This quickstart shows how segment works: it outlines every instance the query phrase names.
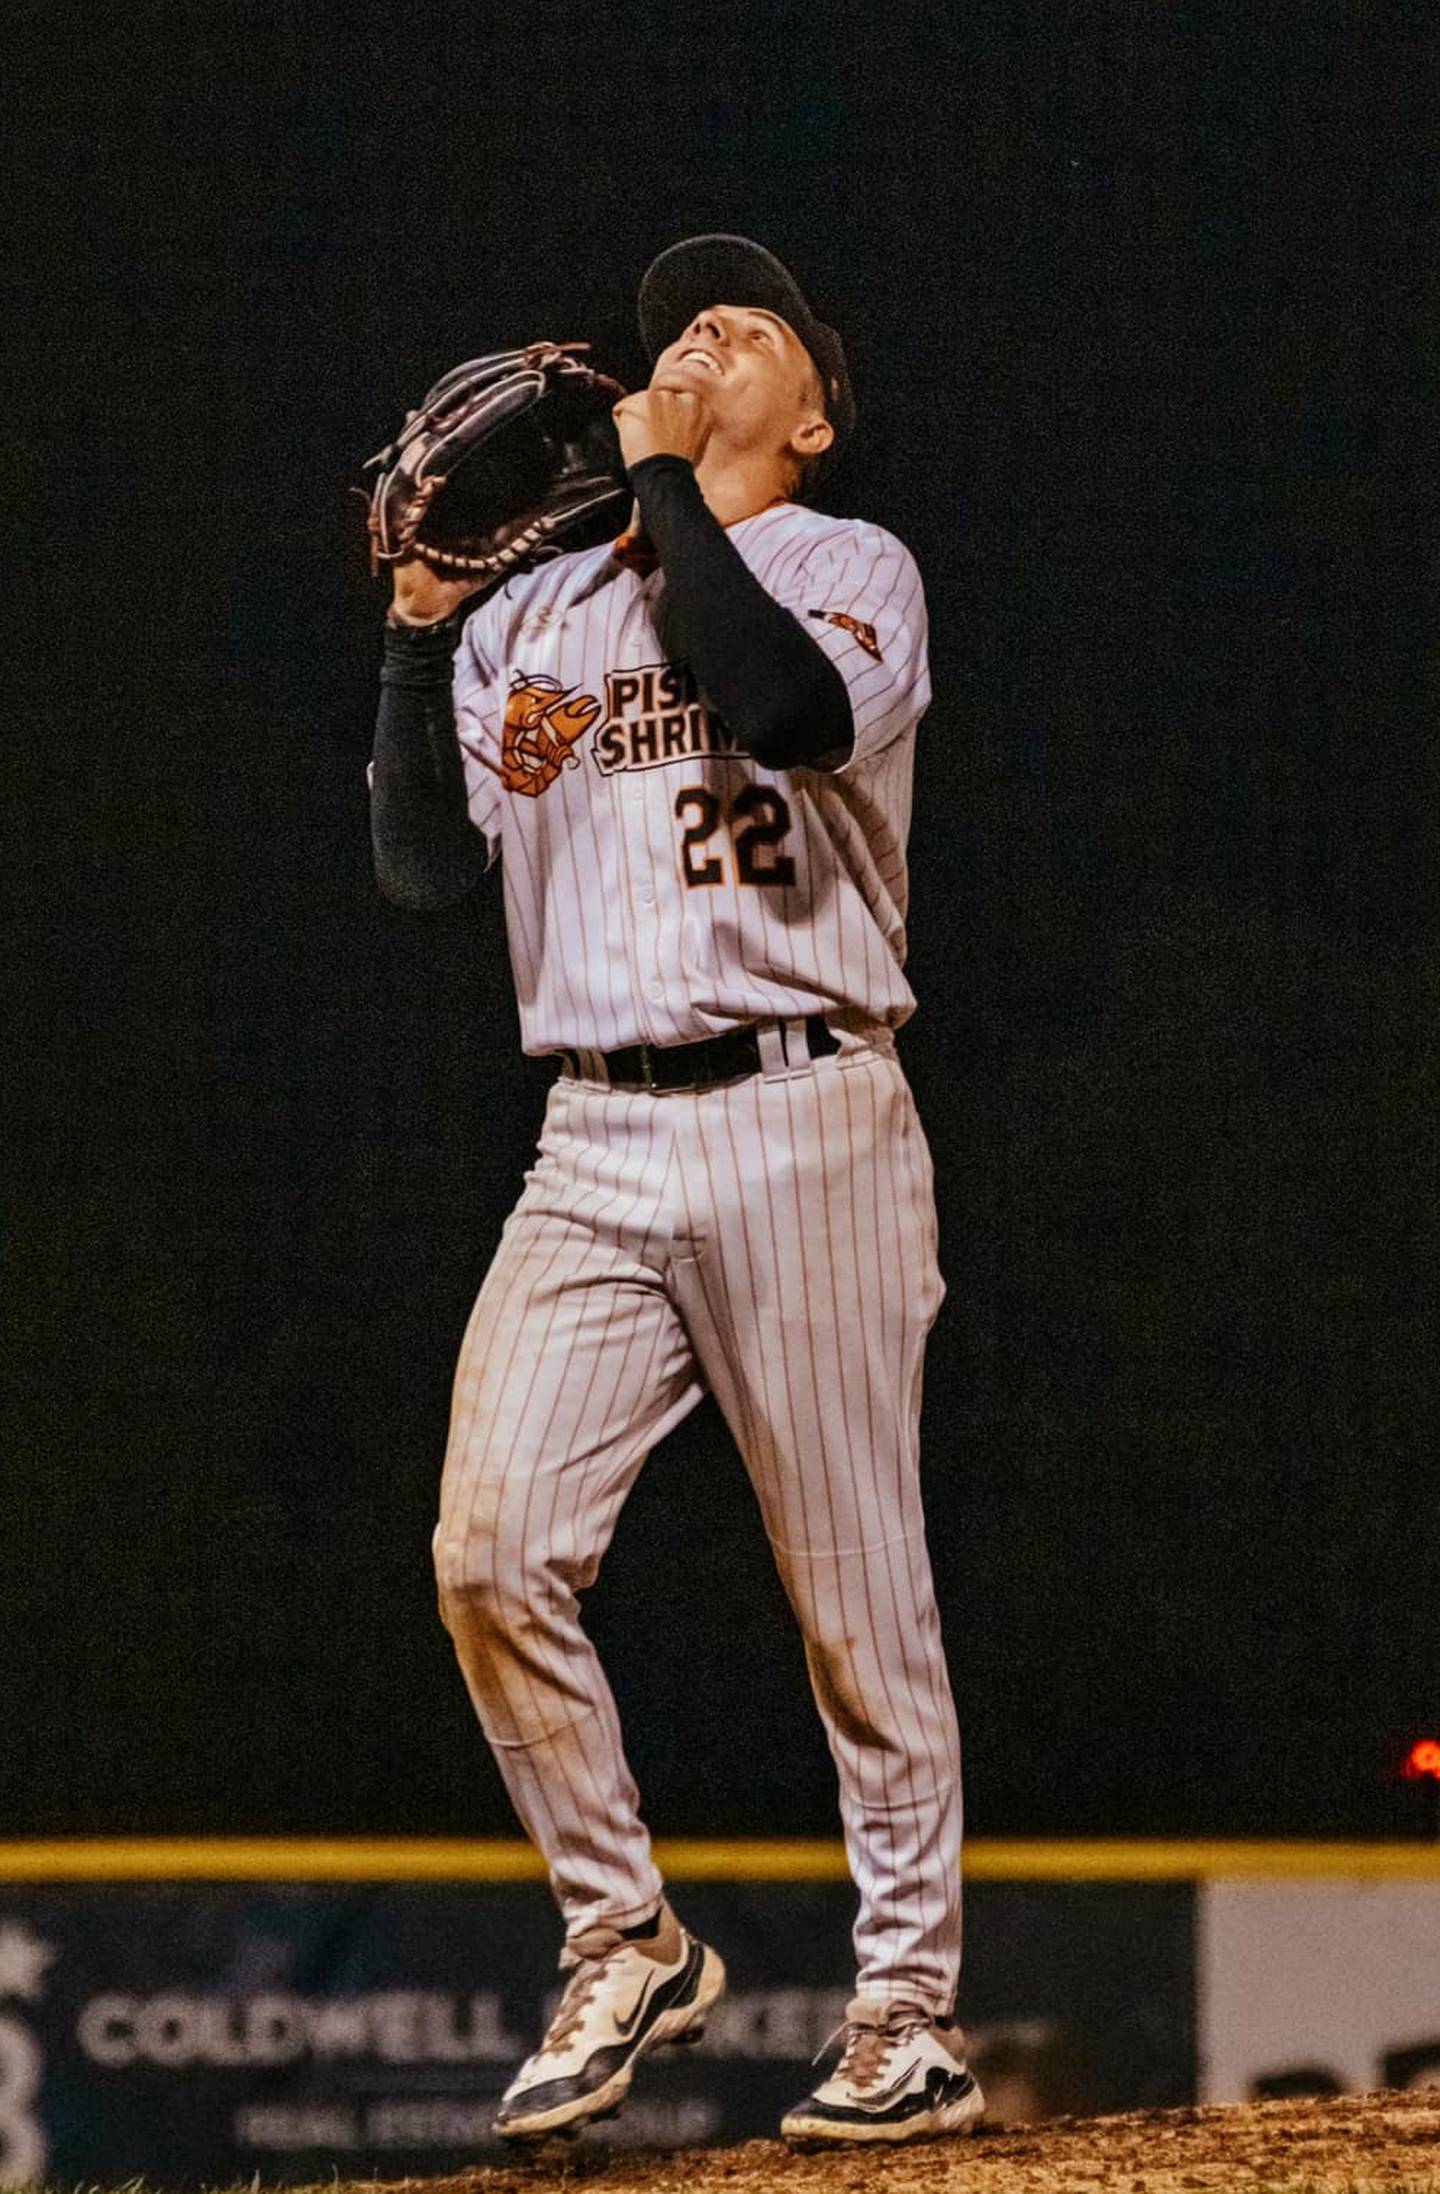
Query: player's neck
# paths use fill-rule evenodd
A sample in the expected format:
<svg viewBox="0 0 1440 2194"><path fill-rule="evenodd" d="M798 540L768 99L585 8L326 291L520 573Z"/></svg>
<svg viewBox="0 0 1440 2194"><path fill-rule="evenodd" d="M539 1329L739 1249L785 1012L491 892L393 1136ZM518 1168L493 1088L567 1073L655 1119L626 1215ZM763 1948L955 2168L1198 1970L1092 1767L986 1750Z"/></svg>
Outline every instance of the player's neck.
<svg viewBox="0 0 1440 2194"><path fill-rule="evenodd" d="M717 453L713 461L707 451L694 469L705 505L722 526L729 527L752 515L789 499L773 465L768 463L749 466L738 464L730 456Z"/></svg>

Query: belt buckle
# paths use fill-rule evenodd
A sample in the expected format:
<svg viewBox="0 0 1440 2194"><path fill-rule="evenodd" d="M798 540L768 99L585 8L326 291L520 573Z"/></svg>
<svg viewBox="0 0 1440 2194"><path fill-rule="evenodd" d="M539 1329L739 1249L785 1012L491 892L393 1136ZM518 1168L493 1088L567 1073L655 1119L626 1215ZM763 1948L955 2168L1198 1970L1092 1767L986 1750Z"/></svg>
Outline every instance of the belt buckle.
<svg viewBox="0 0 1440 2194"><path fill-rule="evenodd" d="M653 1092L656 1087L651 1051L649 1044L642 1044L640 1048L640 1062L642 1083L646 1090Z"/></svg>

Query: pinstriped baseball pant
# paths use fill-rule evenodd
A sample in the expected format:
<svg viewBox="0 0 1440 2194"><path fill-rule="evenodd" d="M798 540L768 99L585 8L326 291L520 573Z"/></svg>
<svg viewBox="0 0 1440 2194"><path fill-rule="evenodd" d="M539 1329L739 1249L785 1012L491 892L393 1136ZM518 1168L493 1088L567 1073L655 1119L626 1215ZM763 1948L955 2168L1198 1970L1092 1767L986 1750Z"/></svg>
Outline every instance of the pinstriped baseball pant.
<svg viewBox="0 0 1440 2194"><path fill-rule="evenodd" d="M768 1030L764 1072L706 1090L646 1093L564 1073L551 1088L536 1157L475 1302L459 1355L434 1548L442 1618L518 1816L545 1859L570 1938L598 1919L624 1926L649 1915L662 1893L607 1682L578 1618L577 1593L594 1580L624 1499L649 1451L711 1389L743 1457L805 1649L808 1671L837 1770L847 1857L857 1888L857 1994L949 2014L960 1968L960 1747L923 1530L917 1454L924 1346L946 1290L939 1270L931 1156L892 1039L843 1034L841 1052L791 1068Z"/></svg>

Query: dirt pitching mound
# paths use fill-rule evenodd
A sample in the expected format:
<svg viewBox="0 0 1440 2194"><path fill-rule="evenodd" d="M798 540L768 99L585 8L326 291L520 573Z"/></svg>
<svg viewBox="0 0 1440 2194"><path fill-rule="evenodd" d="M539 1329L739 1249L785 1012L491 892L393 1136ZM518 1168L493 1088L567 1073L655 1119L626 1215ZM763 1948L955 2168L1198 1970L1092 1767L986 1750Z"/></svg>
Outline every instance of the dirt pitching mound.
<svg viewBox="0 0 1440 2194"><path fill-rule="evenodd" d="M1364 2095L1136 2112L1096 2119L1056 2118L888 2152L855 2148L795 2153L777 2142L754 2142L731 2148L664 2152L625 2150L617 2134L614 2145L543 2150L532 2157L477 2170L457 2178L399 2182L428 2194L579 2194L587 2181L603 2182L603 2194L802 2194L987 2194L1193 2194L1202 2188L1228 2194L1440 2194L1440 2089L1378 2090ZM323 2194L354 2194L333 2182Z"/></svg>

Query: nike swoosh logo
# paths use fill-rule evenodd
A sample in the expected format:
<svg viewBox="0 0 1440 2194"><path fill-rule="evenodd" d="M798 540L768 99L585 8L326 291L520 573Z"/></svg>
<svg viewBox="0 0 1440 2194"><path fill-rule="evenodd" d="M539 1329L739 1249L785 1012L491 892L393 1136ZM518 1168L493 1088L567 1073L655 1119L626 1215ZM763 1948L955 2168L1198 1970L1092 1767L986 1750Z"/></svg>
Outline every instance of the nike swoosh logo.
<svg viewBox="0 0 1440 2194"><path fill-rule="evenodd" d="M650 1998L656 1983L662 1976L657 1968L643 1983L638 1997L625 2018L615 2017L614 2022L616 2032L623 2039L629 2037Z"/></svg>
<svg viewBox="0 0 1440 2194"><path fill-rule="evenodd" d="M920 2059L916 2058L882 2090L865 2098L863 2107L870 2109L881 2109L901 2093L912 2076L919 2067Z"/></svg>

